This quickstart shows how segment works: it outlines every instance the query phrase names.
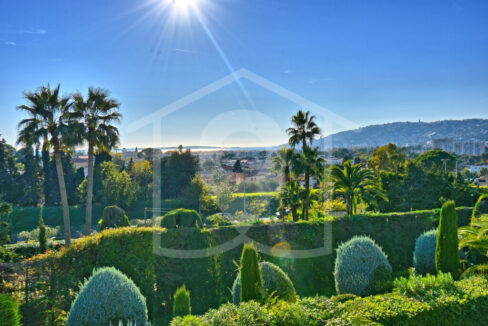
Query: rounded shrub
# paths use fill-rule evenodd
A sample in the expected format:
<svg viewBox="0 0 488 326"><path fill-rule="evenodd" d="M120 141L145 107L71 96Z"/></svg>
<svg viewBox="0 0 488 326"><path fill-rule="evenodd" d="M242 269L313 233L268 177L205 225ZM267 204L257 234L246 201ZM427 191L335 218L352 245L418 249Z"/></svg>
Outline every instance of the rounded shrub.
<svg viewBox="0 0 488 326"><path fill-rule="evenodd" d="M130 224L129 220L123 209L117 206L113 205L114 206L109 206L105 207L103 211L103 216L99 222L101 230L108 228L115 228L120 227L129 226Z"/></svg>
<svg viewBox="0 0 488 326"><path fill-rule="evenodd" d="M263 282L259 266L258 259L258 253L256 249L253 244L245 244L242 252L240 264L240 277L241 281L240 292L240 301L243 302L254 300L259 302L262 301L264 293L263 290Z"/></svg>
<svg viewBox="0 0 488 326"><path fill-rule="evenodd" d="M162 217L161 222L161 227L168 228L168 229L172 228L181 227L192 227L201 228L203 225L202 220L200 214L196 211L192 209L176 209L167 213Z"/></svg>
<svg viewBox="0 0 488 326"><path fill-rule="evenodd" d="M480 196L473 209L472 218L479 218L481 215L488 214L488 194L484 194Z"/></svg>
<svg viewBox="0 0 488 326"><path fill-rule="evenodd" d="M185 285L184 285L177 289L174 295L173 312L173 316L183 316L190 315L191 313L191 309L190 292L187 290Z"/></svg>
<svg viewBox="0 0 488 326"><path fill-rule="evenodd" d="M261 262L259 265L263 281L263 287L266 298L274 298L289 302L296 302L296 292L293 284L286 273L280 267L268 262ZM232 291L233 301L236 305L240 303L240 275L238 274L233 284Z"/></svg>
<svg viewBox="0 0 488 326"><path fill-rule="evenodd" d="M105 267L95 270L90 278L84 282L77 297L74 302L69 313L67 325L72 326L101 325L116 324L120 321L131 321L139 325L146 325L148 320L146 301L139 289L128 277L113 267Z"/></svg>
<svg viewBox="0 0 488 326"><path fill-rule="evenodd" d="M459 277L460 267L460 259L458 245L459 247L458 232L458 220L454 201L447 201L441 208L439 225L438 229L436 245L435 258L436 272L450 273L455 280Z"/></svg>
<svg viewBox="0 0 488 326"><path fill-rule="evenodd" d="M19 311L19 306L16 300L9 295L0 293L0 326L21 326L20 319L21 319Z"/></svg>
<svg viewBox="0 0 488 326"><path fill-rule="evenodd" d="M435 260L436 242L437 234L437 230L436 229L427 231L422 234L416 239L414 252L413 257L413 265L417 273L423 275L436 273Z"/></svg>
<svg viewBox="0 0 488 326"><path fill-rule="evenodd" d="M362 236L357 236L352 238L348 241L339 245L335 262L334 274L336 290L338 294L350 293L360 296L364 296L372 294L378 291L377 287L382 288L391 278L392 269L386 255L378 245L373 240L368 237Z"/></svg>

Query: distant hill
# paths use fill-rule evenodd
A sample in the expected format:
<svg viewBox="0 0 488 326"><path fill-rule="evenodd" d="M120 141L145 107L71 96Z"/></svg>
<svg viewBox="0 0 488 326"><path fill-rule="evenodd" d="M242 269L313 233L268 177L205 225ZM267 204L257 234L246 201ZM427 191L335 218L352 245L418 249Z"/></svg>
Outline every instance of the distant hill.
<svg viewBox="0 0 488 326"><path fill-rule="evenodd" d="M488 119L468 119L464 120L446 120L434 122L399 122L377 125L373 125L353 130L341 132L317 140L317 145L323 148L334 147L373 147L393 143L399 146L425 144L433 139L444 138L450 138L460 141L479 140L484 141L488 141Z"/></svg>

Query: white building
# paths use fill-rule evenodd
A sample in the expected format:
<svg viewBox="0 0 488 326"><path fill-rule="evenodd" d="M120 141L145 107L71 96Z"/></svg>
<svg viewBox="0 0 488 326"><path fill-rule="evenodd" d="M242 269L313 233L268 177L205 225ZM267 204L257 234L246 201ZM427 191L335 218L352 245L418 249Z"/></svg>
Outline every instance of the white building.
<svg viewBox="0 0 488 326"><path fill-rule="evenodd" d="M469 168L470 172L475 173L480 173L482 169L488 169L488 164L484 164L482 165L471 165Z"/></svg>

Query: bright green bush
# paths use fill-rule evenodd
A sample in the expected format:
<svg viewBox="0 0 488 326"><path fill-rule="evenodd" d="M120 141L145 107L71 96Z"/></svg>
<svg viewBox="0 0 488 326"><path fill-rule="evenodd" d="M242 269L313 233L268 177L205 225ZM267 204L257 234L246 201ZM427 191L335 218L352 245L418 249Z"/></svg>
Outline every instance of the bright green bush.
<svg viewBox="0 0 488 326"><path fill-rule="evenodd" d="M409 278L401 277L394 280L394 291L406 296L413 297L422 300L424 299L429 300L433 299L436 295L439 296L444 291L454 289L454 281L450 273L441 273L434 275L419 276L412 274Z"/></svg>
<svg viewBox="0 0 488 326"><path fill-rule="evenodd" d="M383 274L391 274L392 269L385 254L379 246L370 238L363 236L357 236L338 246L334 272L336 288L337 293L341 294L345 293L349 293L362 296L368 295L374 293L375 279L375 274L381 267Z"/></svg>
<svg viewBox="0 0 488 326"><path fill-rule="evenodd" d="M268 262L261 262L259 265L263 281L264 292L267 299L271 299L272 298L289 302L295 302L296 298L296 293L293 284L287 275L277 266ZM240 303L240 275L239 273L234 281L232 289L233 302L237 305Z"/></svg>
<svg viewBox="0 0 488 326"><path fill-rule="evenodd" d="M187 227L202 228L203 225L201 217L196 210L188 209L183 209L179 208L181 209L176 209L169 212L164 215L161 220L161 227L169 229L180 227Z"/></svg>
<svg viewBox="0 0 488 326"><path fill-rule="evenodd" d="M259 266L258 259L258 253L256 249L253 244L245 244L242 252L240 264L240 277L241 281L240 302L246 302L252 300L258 301L258 302L262 301L264 293L263 288L263 282Z"/></svg>
<svg viewBox="0 0 488 326"><path fill-rule="evenodd" d="M408 290L404 292L397 290L393 293L364 297L344 298L348 300L329 299L324 297L304 298L294 303L278 302L270 306L266 305L262 306L255 302L243 303L239 306L231 304L226 304L217 309L213 309L202 316L179 318L173 320L170 326L188 326L201 325L205 326L222 325L238 326L242 325L265 326L285 325L316 326L376 325L397 326L430 326L435 325L470 326L487 325L486 318L488 311L488 280L478 277L456 282L453 282L449 274L444 274L439 277L416 277L415 281L406 280L401 283L416 283L412 285L415 289L426 286L427 290L412 292Z"/></svg>
<svg viewBox="0 0 488 326"><path fill-rule="evenodd" d="M129 220L123 209L117 206L113 205L114 206L109 206L105 207L103 211L103 215L99 222L101 229L123 227L130 225Z"/></svg>
<svg viewBox="0 0 488 326"><path fill-rule="evenodd" d="M439 272L451 273L454 279L457 279L459 275L460 263L459 251L458 247L457 214L455 208L455 203L452 201L448 201L442 206L438 231L437 238L435 257L436 271Z"/></svg>
<svg viewBox="0 0 488 326"><path fill-rule="evenodd" d="M19 326L21 325L20 321L21 319L19 311L19 304L15 300L15 299L10 296L6 294L0 293L0 326Z"/></svg>
<svg viewBox="0 0 488 326"><path fill-rule="evenodd" d="M214 214L206 218L207 225L212 227L225 226L232 225L232 224L229 219L224 216L220 213L216 213L218 214Z"/></svg>
<svg viewBox="0 0 488 326"><path fill-rule="evenodd" d="M173 316L183 316L190 315L191 313L191 309L190 292L187 290L185 284L177 289L174 295L173 310Z"/></svg>
<svg viewBox="0 0 488 326"><path fill-rule="evenodd" d="M488 194L484 194L480 196L473 209L472 216L472 218L477 218L484 214L488 214Z"/></svg>
<svg viewBox="0 0 488 326"><path fill-rule="evenodd" d="M436 242L437 230L433 230L427 231L420 235L416 240L415 244L415 248L413 256L413 265L417 273L424 275L429 273L430 274L436 274L435 260Z"/></svg>
<svg viewBox="0 0 488 326"><path fill-rule="evenodd" d="M105 267L94 270L92 275L82 286L73 304L69 313L67 326L108 325L111 321L114 325L120 321L130 320L140 325L146 325L148 320L146 304L146 301L135 284L125 275L113 267Z"/></svg>

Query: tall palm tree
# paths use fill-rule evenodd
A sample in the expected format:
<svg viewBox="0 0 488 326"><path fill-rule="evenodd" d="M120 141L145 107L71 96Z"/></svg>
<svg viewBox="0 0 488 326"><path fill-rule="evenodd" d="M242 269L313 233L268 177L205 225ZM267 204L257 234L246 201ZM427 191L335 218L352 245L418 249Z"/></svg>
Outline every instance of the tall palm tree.
<svg viewBox="0 0 488 326"><path fill-rule="evenodd" d="M88 166L85 221L85 234L89 235L91 231L93 193L94 159L95 151L109 151L119 142L119 134L118 129L112 124L120 122L121 114L117 111L120 106L119 102L109 97L108 91L97 88L89 88L86 100L78 93L73 95L74 101L74 109L71 118L78 121L81 131L82 139L88 143Z"/></svg>
<svg viewBox="0 0 488 326"><path fill-rule="evenodd" d="M388 200L384 192L380 189L373 173L371 170L364 168L364 164L351 165L351 161L346 161L343 168L336 166L332 166L331 171L331 175L333 183L333 196L341 198L346 202L346 214L351 215L357 213L357 206L360 201L375 206L377 205L377 199Z"/></svg>
<svg viewBox="0 0 488 326"><path fill-rule="evenodd" d="M282 149L277 151L277 155L272 159L272 170L283 174L284 184L288 183L291 179L292 170L294 161L296 158L296 154L294 149L292 148L289 149L284 145Z"/></svg>
<svg viewBox="0 0 488 326"><path fill-rule="evenodd" d="M292 118L293 127L288 128L287 132L289 136L289 144L294 147L301 144L302 148L302 157L306 151L312 147L314 138L319 135L320 135L321 131L315 121L316 117L314 115L310 115L310 111L305 112L300 109ZM303 166L305 174L304 178L305 186L305 202L304 202L302 215L306 220L308 217L308 213L310 186L310 175L311 169L306 167L311 163L309 162ZM309 146L307 143L308 140Z"/></svg>
<svg viewBox="0 0 488 326"><path fill-rule="evenodd" d="M316 117L314 115L310 115L310 111L304 112L300 110L292 117L292 121L293 127L288 128L287 132L289 136L289 144L294 147L299 144L301 144L303 150L307 145L307 141L309 141L311 147L312 143L316 136L320 135L321 131L315 121Z"/></svg>
<svg viewBox="0 0 488 326"><path fill-rule="evenodd" d="M70 222L68 201L61 158L61 152L65 146L70 146L74 144L75 139L73 130L68 118L72 103L69 96L65 97L59 95L60 84L52 90L49 85L46 87L42 86L35 92L26 91L24 94L25 99L30 103L18 106L18 109L27 113L29 117L19 122L18 127L19 130L17 143L32 144L39 144L42 139L45 143L45 146L53 149L59 186L63 214L65 241L66 246L69 246L71 241L70 232Z"/></svg>
<svg viewBox="0 0 488 326"><path fill-rule="evenodd" d="M304 196L304 200L302 204L302 214L304 219L308 221L308 214L310 202L310 176L319 177L323 174L324 164L324 160L319 157L319 153L318 148L305 147L301 156L301 164L303 168L304 172L304 179L305 185Z"/></svg>

